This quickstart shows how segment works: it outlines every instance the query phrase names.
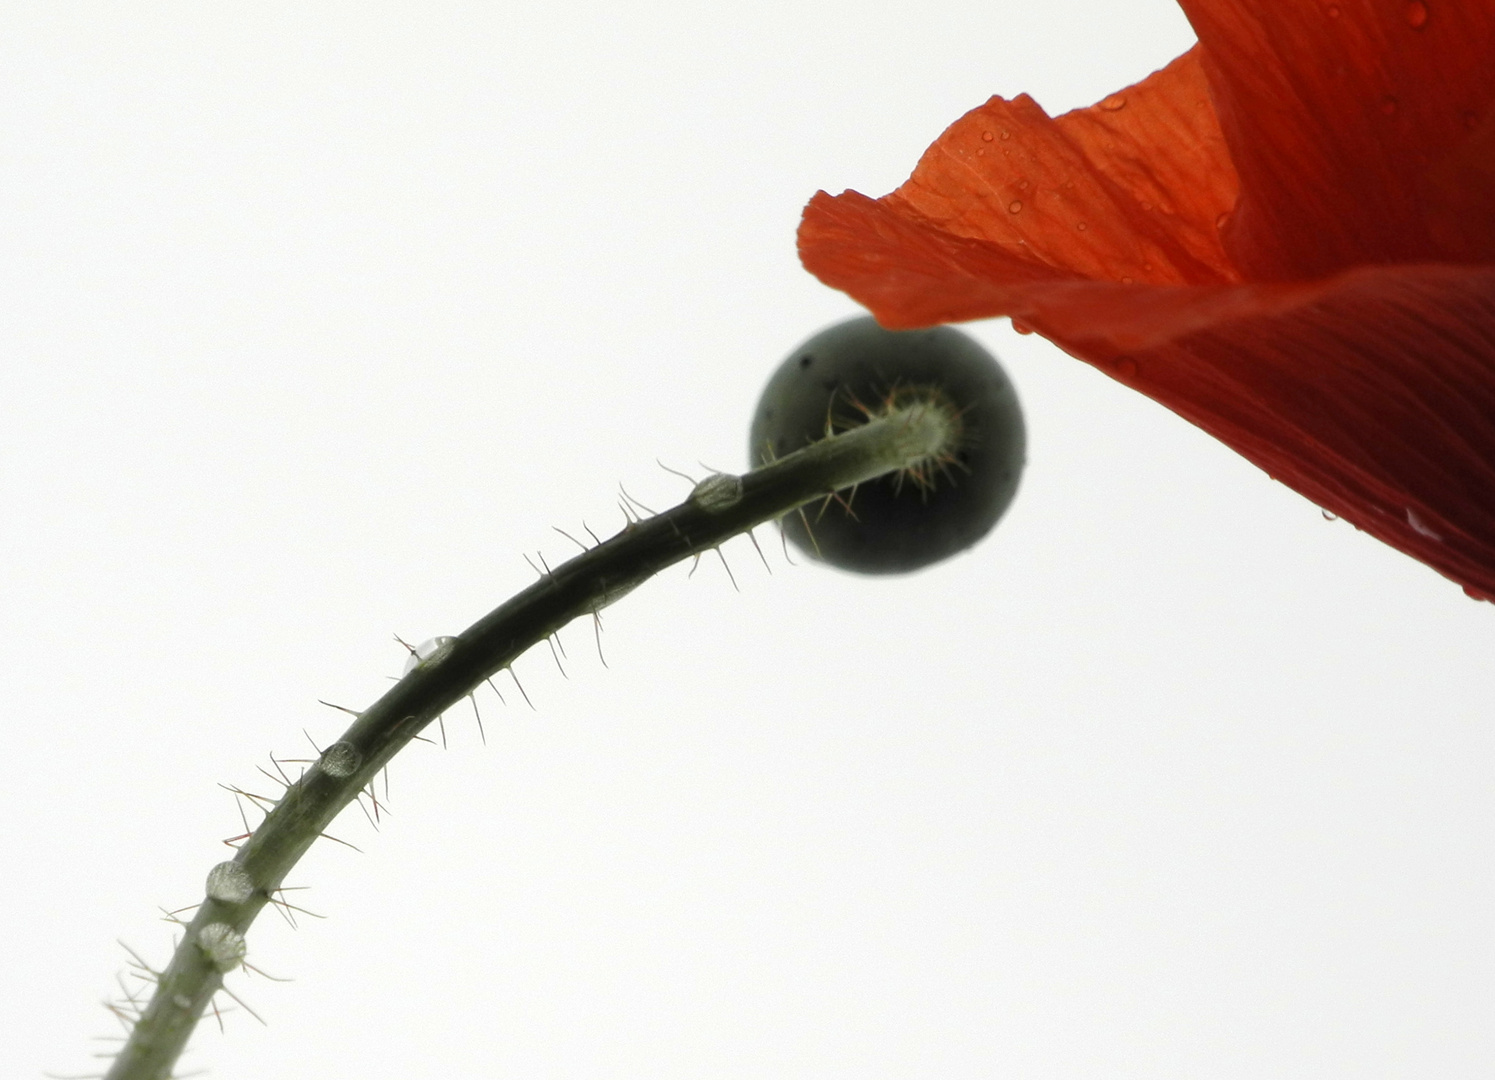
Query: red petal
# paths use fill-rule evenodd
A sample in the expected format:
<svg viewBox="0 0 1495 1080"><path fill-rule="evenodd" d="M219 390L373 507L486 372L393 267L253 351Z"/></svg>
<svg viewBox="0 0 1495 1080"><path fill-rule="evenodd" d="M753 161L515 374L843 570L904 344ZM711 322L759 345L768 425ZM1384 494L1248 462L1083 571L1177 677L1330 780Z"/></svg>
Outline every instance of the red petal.
<svg viewBox="0 0 1495 1080"><path fill-rule="evenodd" d="M1495 70L1495 0L1286 0L1248 4L1235 0L1182 0L1200 40L1199 48L1219 121L1240 179L1242 198L1225 237L1232 261L1247 279L1284 280L1320 276L1366 262L1495 260Z"/></svg>
<svg viewBox="0 0 1495 1080"><path fill-rule="evenodd" d="M1321 282L1200 286L1119 284L1070 278L1014 259L1003 245L951 236L910 218L896 207L849 192L836 200L822 193L811 200L801 230L802 256L824 281L849 292L894 327L1010 313L1066 349L1184 416L1316 503L1482 595L1495 597L1495 269L1420 265L1362 268Z"/></svg>
<svg viewBox="0 0 1495 1080"><path fill-rule="evenodd" d="M852 192L812 199L800 230L801 260L824 281L851 293L891 327L1009 314L1201 426L1310 499L1486 596L1495 597L1495 0L1261 0L1183 0L1202 44L1163 70L1095 106L1051 120L1029 98L994 99L955 122L924 155L908 184L878 202Z"/></svg>
<svg viewBox="0 0 1495 1080"><path fill-rule="evenodd" d="M952 234L992 241L1019 264L1063 269L1083 277L1174 283L1215 283L1237 279L1220 243L1217 224L1237 199L1235 177L1212 109L1196 51L1191 51L1148 79L1093 106L1052 120L1026 95L1009 102L997 96L954 123L923 156L909 181L886 200L890 206Z"/></svg>

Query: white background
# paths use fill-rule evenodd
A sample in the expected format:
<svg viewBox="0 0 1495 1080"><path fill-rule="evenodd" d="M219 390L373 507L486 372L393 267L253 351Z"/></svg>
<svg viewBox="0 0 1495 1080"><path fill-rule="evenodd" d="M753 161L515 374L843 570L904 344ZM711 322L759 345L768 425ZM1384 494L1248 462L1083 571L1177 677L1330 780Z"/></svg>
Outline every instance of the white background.
<svg viewBox="0 0 1495 1080"><path fill-rule="evenodd" d="M906 580L866 580L786 561L771 530L760 530L772 577L744 539L726 548L740 595L716 561L670 572L606 613L604 669L585 623L565 631L568 680L543 648L516 665L536 709L480 693L488 746L461 709L448 718L449 751L418 744L396 762L383 832L351 810L332 830L365 852L323 843L293 875L302 904L331 917L293 932L268 913L251 934L250 960L289 984L236 975L230 983L270 1024L236 1012L200 1031L182 1065L220 1077L847 1078L1488 1077L1495 1066L1493 609L1302 500L1175 417L1003 321L972 327L1009 365L1030 419L1030 467L1009 518L973 553ZM1055 114L1138 80L1190 46L1189 26L1165 0L900 3L515 3L7 4L0 16L0 554L4 706L3 1075L91 1072L124 942L161 964L172 937L156 908L190 905L241 823L222 782L270 791L255 766L333 740L345 720L316 699L358 707L383 692L409 641L458 630L533 578L522 553L562 560L572 545L551 529L616 531L618 486L656 506L689 490L658 466L740 468L757 390L795 342L856 308L798 268L793 228L815 188L890 191L944 126L991 94L1028 91Z"/></svg>

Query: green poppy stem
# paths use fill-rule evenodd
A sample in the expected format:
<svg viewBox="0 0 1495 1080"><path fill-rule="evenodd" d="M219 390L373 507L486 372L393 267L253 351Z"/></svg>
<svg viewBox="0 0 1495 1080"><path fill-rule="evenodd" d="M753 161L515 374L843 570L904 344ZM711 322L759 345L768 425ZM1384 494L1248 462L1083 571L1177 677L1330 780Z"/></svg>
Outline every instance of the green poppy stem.
<svg viewBox="0 0 1495 1080"><path fill-rule="evenodd" d="M732 538L831 493L940 457L959 426L943 407L917 401L742 475L715 474L698 484L683 503L655 516L630 522L621 532L551 571L454 638L447 639L362 714L279 799L230 862L219 864L209 874L206 894L166 969L153 973L156 987L104 1080L166 1080L202 1013L223 986L224 975L243 962L245 933L299 859L401 749L435 719L529 649L580 616L593 615L668 566L717 547Z"/></svg>

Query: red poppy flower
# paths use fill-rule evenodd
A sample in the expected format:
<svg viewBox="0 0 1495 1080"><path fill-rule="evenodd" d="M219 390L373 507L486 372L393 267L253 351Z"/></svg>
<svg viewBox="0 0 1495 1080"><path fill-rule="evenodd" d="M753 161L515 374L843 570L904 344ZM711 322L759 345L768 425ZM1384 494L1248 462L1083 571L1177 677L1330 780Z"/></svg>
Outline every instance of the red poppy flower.
<svg viewBox="0 0 1495 1080"><path fill-rule="evenodd" d="M956 121L927 151L908 182L886 198L818 193L806 209L799 235L801 260L820 279L853 295L891 328L1006 315L1190 420L1324 508L1431 566L1482 598L1495 597L1495 0L1181 0L1200 43L1165 69L1093 106L1050 119L1029 97L995 98Z"/></svg>

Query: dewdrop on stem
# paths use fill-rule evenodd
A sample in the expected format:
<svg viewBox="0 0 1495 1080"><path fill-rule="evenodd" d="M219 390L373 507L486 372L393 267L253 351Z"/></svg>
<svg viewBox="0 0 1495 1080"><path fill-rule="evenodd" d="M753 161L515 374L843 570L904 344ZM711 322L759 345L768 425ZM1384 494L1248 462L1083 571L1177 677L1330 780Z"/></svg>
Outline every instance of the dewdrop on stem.
<svg viewBox="0 0 1495 1080"><path fill-rule="evenodd" d="M429 639L414 647L403 668L402 674L408 674L424 663L438 662L450 652L457 640L454 636L444 635Z"/></svg>
<svg viewBox="0 0 1495 1080"><path fill-rule="evenodd" d="M248 954L244 935L226 923L214 922L202 927L197 936L197 945L220 973L227 973L240 965Z"/></svg>
<svg viewBox="0 0 1495 1080"><path fill-rule="evenodd" d="M254 884L248 872L238 862L226 861L213 866L207 876L205 892L208 899L229 904L241 904L252 896L255 890Z"/></svg>
<svg viewBox="0 0 1495 1080"><path fill-rule="evenodd" d="M350 743L345 741L338 741L325 749L318 760L318 766L328 775L339 778L350 776L357 770L362 761L362 753Z"/></svg>
<svg viewBox="0 0 1495 1080"><path fill-rule="evenodd" d="M689 499L710 513L719 513L736 505L742 499L743 489L741 477L725 473L715 473L695 485Z"/></svg>

